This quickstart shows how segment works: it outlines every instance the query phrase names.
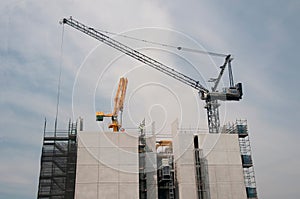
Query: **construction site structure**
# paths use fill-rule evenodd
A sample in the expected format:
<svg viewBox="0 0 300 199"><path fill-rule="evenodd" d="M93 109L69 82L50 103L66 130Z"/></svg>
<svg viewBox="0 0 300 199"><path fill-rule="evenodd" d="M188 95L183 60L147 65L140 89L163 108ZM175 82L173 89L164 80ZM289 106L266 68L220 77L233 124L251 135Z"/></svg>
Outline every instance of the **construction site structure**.
<svg viewBox="0 0 300 199"><path fill-rule="evenodd" d="M144 122L138 129L122 132L95 132L79 130L75 124L70 124L69 130L65 132L60 131L44 134L44 139L41 160L41 165L38 198L67 198L71 199L102 198L114 198L118 199L127 198L154 199L180 199L184 198L205 199L257 199L256 185L247 124L246 120L238 120L234 123L224 126L220 134L211 134L207 131L190 128L179 128L177 120L172 125L172 134L167 138L158 138L153 124L152 130L146 131Z"/></svg>
<svg viewBox="0 0 300 199"><path fill-rule="evenodd" d="M118 111L122 111L125 94L119 98L120 90L126 91L127 81L121 79L115 100L115 106L112 114L96 113L97 120L103 120L103 117L112 117L112 127L114 132L85 131L82 127L82 119L78 129L76 123L69 122L69 129L65 132L55 130L49 134L46 130L45 122L43 145L41 159L41 165L38 198L98 199L107 198L125 199L130 198L155 199L181 199L185 198L200 199L257 199L256 184L247 125L246 121L238 120L233 124L220 128L218 109L219 105L218 100L227 101L239 101L243 94L241 82L234 85L231 64L232 59L230 55L226 55L224 64L220 67L220 72L217 78L212 80L214 84L211 90L206 89L199 82L123 44L94 29L83 24L73 19L63 19L62 23L70 26L168 75L182 82L199 91L201 97L206 103L208 122L208 130L202 130L190 128L180 128L177 119L172 125L172 129L169 139L160 139L155 132L154 123L150 131L145 128L145 119L140 125L138 129L129 129L119 132L120 124L117 119ZM230 86L220 91L216 89L227 65L228 67Z"/></svg>

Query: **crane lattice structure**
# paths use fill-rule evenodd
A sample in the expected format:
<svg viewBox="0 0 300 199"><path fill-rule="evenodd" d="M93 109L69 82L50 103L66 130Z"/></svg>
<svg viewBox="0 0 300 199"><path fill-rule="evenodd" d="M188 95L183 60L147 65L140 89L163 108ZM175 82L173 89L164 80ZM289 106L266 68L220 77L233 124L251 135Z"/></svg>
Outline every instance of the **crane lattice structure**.
<svg viewBox="0 0 300 199"><path fill-rule="evenodd" d="M102 42L111 47L116 49L133 58L159 71L164 73L181 82L197 90L200 95L202 100L205 100L206 104L207 114L209 133L219 133L220 124L219 115L219 105L218 100L227 101L239 101L242 97L242 84L240 83L234 85L231 64L232 59L230 54L226 56L224 64L220 67L221 70L218 76L214 81L214 85L210 91L199 83L200 82L156 60L125 45L98 31L93 28L86 25L70 17L69 19L63 17L62 24L66 24ZM230 88L224 88L222 92L218 92L217 89L218 85L226 67L228 65L230 84Z"/></svg>

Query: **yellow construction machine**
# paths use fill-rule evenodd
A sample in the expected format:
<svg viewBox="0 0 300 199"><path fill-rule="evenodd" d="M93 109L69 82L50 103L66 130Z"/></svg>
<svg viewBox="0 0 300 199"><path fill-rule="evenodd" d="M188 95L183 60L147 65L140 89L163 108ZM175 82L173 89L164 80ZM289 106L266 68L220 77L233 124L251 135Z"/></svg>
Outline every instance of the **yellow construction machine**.
<svg viewBox="0 0 300 199"><path fill-rule="evenodd" d="M116 95L114 99L114 109L112 113L106 114L103 112L96 112L96 121L103 121L104 119L104 117L111 117L112 121L112 123L108 127L113 129L113 132L118 132L120 129L122 125L122 115L123 109L127 86L128 81L127 78L122 77L120 79ZM118 120L118 116L120 112L121 114L120 123Z"/></svg>

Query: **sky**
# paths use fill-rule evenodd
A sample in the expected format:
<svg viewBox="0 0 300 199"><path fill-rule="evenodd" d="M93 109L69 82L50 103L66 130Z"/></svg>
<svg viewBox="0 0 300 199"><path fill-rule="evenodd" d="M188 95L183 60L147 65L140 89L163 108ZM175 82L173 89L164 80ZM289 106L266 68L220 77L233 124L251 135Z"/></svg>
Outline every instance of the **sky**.
<svg viewBox="0 0 300 199"><path fill-rule="evenodd" d="M244 90L243 99L239 102L222 103L220 111L221 123L233 122L237 119L247 119L249 130L259 198L286 199L300 198L300 171L298 122L300 121L299 93L297 89L299 66L300 1L296 0L237 1L169 0L161 1L129 0L125 3L120 0L79 1L75 0L2 0L0 6L0 85L1 89L0 102L0 122L2 129L0 133L0 199L33 198L37 195L38 180L44 121L46 117L49 130L53 129L56 111L58 79L61 67L61 85L58 118L58 129L66 129L69 118L75 121L80 115L84 120L84 128L91 131L106 130L106 124L95 123L95 111L111 112L118 81L121 76L127 77L129 81L123 116L124 128L134 128L145 118L148 125L155 121L157 133L169 132L171 122L178 118L182 127L195 127L207 129L204 105L195 90L154 70L87 36L70 27L58 24L61 19L69 16L95 28L146 40L172 45L233 55L234 59L232 63L235 82L243 82ZM197 80L208 88L212 86L206 81L212 77L216 77L224 58L209 56L127 39L116 34L112 37L148 55ZM226 72L219 88L228 85Z"/></svg>

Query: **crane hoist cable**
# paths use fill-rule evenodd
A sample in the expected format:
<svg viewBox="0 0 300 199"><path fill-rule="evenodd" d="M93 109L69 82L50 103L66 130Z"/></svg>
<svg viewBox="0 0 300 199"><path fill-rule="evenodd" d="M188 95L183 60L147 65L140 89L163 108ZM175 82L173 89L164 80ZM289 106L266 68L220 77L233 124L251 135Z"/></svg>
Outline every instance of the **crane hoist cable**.
<svg viewBox="0 0 300 199"><path fill-rule="evenodd" d="M180 51L185 51L197 53L206 54L212 56L224 57L229 56L226 54L218 53L202 50L191 48L181 46L177 46L164 43L156 42L157 41L152 41L144 39L142 39L126 35L122 34L116 33L109 31L98 29L94 29L100 32L116 36L118 36L129 39L142 42L160 46L172 48L176 49Z"/></svg>
<svg viewBox="0 0 300 199"><path fill-rule="evenodd" d="M56 134L57 129L57 125L59 109L60 98L61 88L61 80L62 72L63 56L63 51L64 35L64 27L63 27L61 35L61 42L60 49L59 72L58 82L57 89L57 94L56 111L55 119L54 130Z"/></svg>

